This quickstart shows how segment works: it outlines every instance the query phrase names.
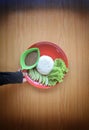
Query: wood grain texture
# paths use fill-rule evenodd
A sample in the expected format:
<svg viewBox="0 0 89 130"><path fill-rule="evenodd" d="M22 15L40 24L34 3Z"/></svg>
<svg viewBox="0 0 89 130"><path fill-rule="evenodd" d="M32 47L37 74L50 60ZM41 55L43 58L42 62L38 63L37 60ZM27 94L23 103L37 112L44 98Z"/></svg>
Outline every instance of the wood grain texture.
<svg viewBox="0 0 89 130"><path fill-rule="evenodd" d="M53 88L48 90L44 90L36 89L27 83L14 85L7 85L0 87L0 130L4 129L9 130L24 130L47 130L45 129L52 130L65 130L69 129L74 130L82 129L84 130L88 128L89 116L89 57L89 13L87 12L75 11L59 9L33 9L29 10L25 10L9 11L7 13L3 13L0 17L0 71L16 71L19 66L19 59L22 52L31 44L40 41L48 41L56 43L65 51L68 57L69 63L69 72L66 76L64 82Z"/></svg>

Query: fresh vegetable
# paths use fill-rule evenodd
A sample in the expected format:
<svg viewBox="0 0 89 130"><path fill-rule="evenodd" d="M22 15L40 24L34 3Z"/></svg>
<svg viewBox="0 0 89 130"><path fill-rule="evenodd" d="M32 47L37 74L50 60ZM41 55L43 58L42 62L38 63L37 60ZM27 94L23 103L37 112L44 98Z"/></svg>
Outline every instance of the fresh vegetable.
<svg viewBox="0 0 89 130"><path fill-rule="evenodd" d="M53 70L52 70L48 76L48 84L49 86L53 86L56 85L57 82L63 82L63 77L64 79L65 73L69 72L68 71L68 68L66 67L65 62L61 59L55 59L54 64Z"/></svg>
<svg viewBox="0 0 89 130"><path fill-rule="evenodd" d="M29 76L30 76L32 80L36 81L44 85L48 85L48 77L39 73L36 69L36 68L29 70Z"/></svg>

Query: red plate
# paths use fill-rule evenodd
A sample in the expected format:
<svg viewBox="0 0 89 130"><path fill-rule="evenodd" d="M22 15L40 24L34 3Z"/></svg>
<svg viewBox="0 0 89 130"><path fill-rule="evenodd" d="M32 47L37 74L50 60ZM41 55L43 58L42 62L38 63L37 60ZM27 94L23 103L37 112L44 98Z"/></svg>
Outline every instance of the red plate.
<svg viewBox="0 0 89 130"><path fill-rule="evenodd" d="M41 57L43 55L47 55L53 58L53 60L57 58L61 58L65 63L68 68L68 60L66 55L62 49L56 44L50 42L44 41L43 42L39 42L31 45L28 49L31 48L35 48L33 47L39 48ZM52 87L45 86L41 84L39 84L39 83L34 81L27 75L24 77L27 79L28 83L37 88L47 89Z"/></svg>

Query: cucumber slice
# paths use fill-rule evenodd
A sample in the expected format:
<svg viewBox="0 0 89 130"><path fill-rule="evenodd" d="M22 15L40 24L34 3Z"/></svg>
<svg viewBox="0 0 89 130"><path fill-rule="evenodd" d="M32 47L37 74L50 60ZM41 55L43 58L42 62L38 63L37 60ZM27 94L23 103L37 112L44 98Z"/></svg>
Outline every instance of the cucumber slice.
<svg viewBox="0 0 89 130"><path fill-rule="evenodd" d="M46 76L42 76L42 84L45 84L46 78Z"/></svg>
<svg viewBox="0 0 89 130"><path fill-rule="evenodd" d="M48 83L48 77L46 76L45 84L47 87Z"/></svg>
<svg viewBox="0 0 89 130"><path fill-rule="evenodd" d="M42 83L42 75L39 74L39 83Z"/></svg>
<svg viewBox="0 0 89 130"><path fill-rule="evenodd" d="M36 74L34 68L33 71L33 79L36 80Z"/></svg>
<svg viewBox="0 0 89 130"><path fill-rule="evenodd" d="M38 81L40 77L40 75L35 69L36 79Z"/></svg>

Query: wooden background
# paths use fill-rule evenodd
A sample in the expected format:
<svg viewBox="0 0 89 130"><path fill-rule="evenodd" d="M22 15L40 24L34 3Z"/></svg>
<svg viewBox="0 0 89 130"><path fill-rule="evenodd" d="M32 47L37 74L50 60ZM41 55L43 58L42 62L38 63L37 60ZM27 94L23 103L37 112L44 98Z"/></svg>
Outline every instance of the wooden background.
<svg viewBox="0 0 89 130"><path fill-rule="evenodd" d="M5 85L0 87L0 130L4 129L5 130L47 130L65 130L69 129L73 130L73 129L77 130L82 129L84 130L89 129L88 123L89 125L89 12L86 11L57 8L49 8L45 9L39 8L34 8L36 9L12 10L5 11L3 10L0 14L0 71L17 71L19 66L19 61L21 53L31 44L40 41L48 41L56 43L65 51L68 57L69 63L69 72L66 76L64 82L59 85L58 86L48 90L37 89L27 83L14 85Z"/></svg>

